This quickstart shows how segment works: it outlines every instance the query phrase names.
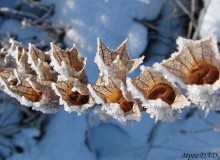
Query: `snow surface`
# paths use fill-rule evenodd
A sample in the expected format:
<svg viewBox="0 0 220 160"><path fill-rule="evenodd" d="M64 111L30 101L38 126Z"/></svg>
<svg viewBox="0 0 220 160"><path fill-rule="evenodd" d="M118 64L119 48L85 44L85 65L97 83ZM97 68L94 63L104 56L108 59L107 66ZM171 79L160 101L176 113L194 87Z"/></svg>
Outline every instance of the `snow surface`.
<svg viewBox="0 0 220 160"><path fill-rule="evenodd" d="M206 13L205 13L203 21L201 27L200 34L202 37L206 37L207 36L211 34L209 33L215 32L213 33L217 34L217 40L220 41L220 26L219 28L220 22L220 16L218 14L220 7L220 1L218 0L209 0L211 1L207 1L205 2L209 5L208 6Z"/></svg>

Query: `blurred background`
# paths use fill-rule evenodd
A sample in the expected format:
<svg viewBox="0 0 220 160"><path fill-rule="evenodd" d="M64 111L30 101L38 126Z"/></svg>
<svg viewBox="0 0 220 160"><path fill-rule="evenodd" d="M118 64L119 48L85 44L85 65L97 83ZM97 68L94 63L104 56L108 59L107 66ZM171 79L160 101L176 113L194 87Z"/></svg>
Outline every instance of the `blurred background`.
<svg viewBox="0 0 220 160"><path fill-rule="evenodd" d="M167 58L176 50L176 38L180 36L193 39L198 39L215 32L220 43L220 18L218 14L220 7L220 0L111 0L0 0L0 47L6 49L10 47L8 38L13 38L20 42L27 47L28 43L32 43L44 51L48 51L50 42L54 42L64 49L69 48L75 43L83 56L87 58L86 72L91 84L95 84L99 71L94 59L97 49L97 36L110 48L115 49L128 37L130 57L135 58L145 55L144 65L150 66L155 62L159 62ZM145 160L149 159L160 160L170 160L187 159L181 158L184 153L220 153L220 116L218 112L210 112L206 118L203 111L196 108L185 110L181 115L181 119L169 123L163 122L156 122L143 112L141 121L125 126L105 115L97 108L85 115L78 116L74 113L68 113L62 110L54 114L43 114L23 106L13 98L0 91L0 160L82 160ZM128 77L134 77L140 73L139 67Z"/></svg>

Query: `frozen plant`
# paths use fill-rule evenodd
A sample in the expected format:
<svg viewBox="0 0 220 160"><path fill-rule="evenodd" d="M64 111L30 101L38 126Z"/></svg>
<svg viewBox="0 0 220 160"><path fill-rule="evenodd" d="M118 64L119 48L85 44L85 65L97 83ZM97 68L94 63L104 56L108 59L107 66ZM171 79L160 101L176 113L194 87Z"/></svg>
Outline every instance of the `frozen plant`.
<svg viewBox="0 0 220 160"><path fill-rule="evenodd" d="M141 66L142 71L140 75L132 80L126 76L139 66L142 62L144 57L132 59L129 56L126 40L114 51L105 46L98 38L98 44L95 62L98 66L100 71L99 77L95 85L89 83L85 73L86 59L81 56L78 50L74 45L71 49L63 50L52 43L50 51L44 52L36 48L33 44L29 44L29 48L25 48L18 42L14 40L10 40L11 46L9 50L2 49L0 53L0 88L9 95L16 98L22 104L45 113L50 113L57 112L63 105L65 110L69 112L75 111L79 114L85 113L91 110L96 103L101 105L103 111L124 124L141 119L141 112L145 112L149 113L151 118L155 118L156 120L169 121L174 120L185 107L189 106L191 102L200 108L207 111L212 110L220 110L220 79L219 75L220 71L220 59L215 36L212 35L203 39L195 41L189 40L182 38L178 38L177 42L179 51L172 54L172 57L159 63L153 64L155 68ZM183 94L178 86L174 83L178 82L182 88L187 90L187 99Z"/></svg>

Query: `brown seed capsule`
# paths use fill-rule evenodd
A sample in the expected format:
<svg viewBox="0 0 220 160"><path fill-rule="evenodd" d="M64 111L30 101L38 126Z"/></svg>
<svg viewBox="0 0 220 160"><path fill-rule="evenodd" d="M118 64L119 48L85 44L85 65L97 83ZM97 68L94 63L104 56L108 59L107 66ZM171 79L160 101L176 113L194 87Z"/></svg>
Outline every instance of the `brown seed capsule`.
<svg viewBox="0 0 220 160"><path fill-rule="evenodd" d="M176 96L176 92L173 88L171 84L167 79L165 79L161 72L159 72L151 68L147 67L148 68L142 67L142 71L140 75L132 80L133 85L134 85L143 93L144 97L151 100L155 100L159 98L163 101L170 105L171 105L174 103Z"/></svg>
<svg viewBox="0 0 220 160"><path fill-rule="evenodd" d="M210 85L215 83L219 78L220 64L220 59L216 43L216 39L212 34L211 36L197 41L185 40L187 39L180 38L176 41L179 43L179 50L178 52L173 54L168 60L162 62L161 64L177 77L184 83L188 85L196 84L197 85L210 84Z"/></svg>
<svg viewBox="0 0 220 160"><path fill-rule="evenodd" d="M120 107L124 112L125 113L130 111L130 109L131 111L134 105L134 102L125 100L120 103Z"/></svg>
<svg viewBox="0 0 220 160"><path fill-rule="evenodd" d="M189 79L189 83L192 84L202 85L203 84L212 84L216 82L219 78L219 70L215 66L210 64L203 61L199 63L198 66L194 67L191 71L188 78Z"/></svg>
<svg viewBox="0 0 220 160"><path fill-rule="evenodd" d="M80 93L77 91L72 91L72 88L75 86L70 83L71 82L65 81L61 81L56 83L56 88L60 94L60 95L64 101L68 104L68 106L78 105L82 105L86 104L89 100L89 95L84 95Z"/></svg>
<svg viewBox="0 0 220 160"><path fill-rule="evenodd" d="M124 98L122 94L122 91L119 89L115 88L108 96L107 94L106 101L109 103L118 103L122 102Z"/></svg>
<svg viewBox="0 0 220 160"><path fill-rule="evenodd" d="M164 83L159 83L155 85L154 85L149 89L147 93L147 97L148 99L152 99L154 100L159 98L170 105L174 102L176 96L175 93L174 89L170 86Z"/></svg>
<svg viewBox="0 0 220 160"><path fill-rule="evenodd" d="M68 94L69 100L73 103L71 104L80 105L86 104L89 100L89 95L83 95L78 92L79 91L72 92L71 89L70 89L67 94Z"/></svg>
<svg viewBox="0 0 220 160"><path fill-rule="evenodd" d="M122 91L119 89L115 88L111 93L112 94L110 94L106 97L106 101L109 103L118 103L120 107L124 112L128 112L129 111L133 108L134 102L130 101L127 101L122 94Z"/></svg>

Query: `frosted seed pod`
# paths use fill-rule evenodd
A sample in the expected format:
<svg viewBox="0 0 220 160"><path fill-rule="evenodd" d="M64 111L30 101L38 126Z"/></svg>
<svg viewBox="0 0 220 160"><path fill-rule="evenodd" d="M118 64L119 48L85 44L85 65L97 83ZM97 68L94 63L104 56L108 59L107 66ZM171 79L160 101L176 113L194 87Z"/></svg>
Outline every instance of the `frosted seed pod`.
<svg viewBox="0 0 220 160"><path fill-rule="evenodd" d="M59 101L60 105L64 105L64 109L69 112L76 111L79 115L88 111L94 106L94 101L89 92L86 85L82 84L78 79L74 78L68 78L68 79L63 76L59 76L59 78L58 82L54 83L52 83L52 87L55 92L59 97Z"/></svg>
<svg viewBox="0 0 220 160"><path fill-rule="evenodd" d="M220 100L219 96L220 92L220 75L219 77L220 69L220 57L218 51L216 39L214 35L209 36L203 39L194 41L181 38L178 38L177 43L179 46L179 52L172 54L171 58L162 62L161 64L156 64L155 67L164 71L169 74L174 74L173 80L179 83L183 88L187 89L187 93L190 100L200 108L204 110L204 109L209 110L220 110Z"/></svg>
<svg viewBox="0 0 220 160"><path fill-rule="evenodd" d="M133 99L131 95L126 89L126 86L121 82L122 81L109 79L108 81L108 85L104 84L88 85L88 88L91 94L94 98L97 104L102 104L102 109L106 111L106 113L110 115L122 123L125 123L133 121L139 121L141 117L141 113L137 102ZM98 82L104 82L100 80L99 80Z"/></svg>
<svg viewBox="0 0 220 160"><path fill-rule="evenodd" d="M43 81L56 81L57 77L57 73L53 71L53 70L49 64L50 64L50 57L47 55L42 51L36 48L33 44L29 44L28 55L28 62L31 66L32 69L36 72L39 79Z"/></svg>
<svg viewBox="0 0 220 160"><path fill-rule="evenodd" d="M52 113L56 111L60 108L58 104L58 98L51 89L49 85L45 83L41 84L30 77L29 78L21 77L15 70L11 71L5 71L0 73L0 81L4 86L4 91L11 96L15 98L23 105L30 107L30 106L35 110L41 111L45 113Z"/></svg>
<svg viewBox="0 0 220 160"><path fill-rule="evenodd" d="M169 81L159 72L153 69L153 68L141 66L141 70L142 70L141 74L137 77L133 79L127 78L127 82L128 90L132 93L133 97L141 100L142 104L146 110L146 112L150 114L151 118L155 118L157 122L157 120L167 121L171 121L175 119L181 112L183 108L190 105L190 104L185 97L181 92L179 88Z"/></svg>
<svg viewBox="0 0 220 160"><path fill-rule="evenodd" d="M75 46L75 44L71 49L65 50L63 50L57 46L52 43L51 44L51 50L47 53L50 55L51 59L51 65L58 73L67 77L77 78L78 79L85 83L87 82L87 78L85 74L86 58L81 57L80 54Z"/></svg>
<svg viewBox="0 0 220 160"><path fill-rule="evenodd" d="M142 63L144 56L140 58L134 59L131 60L128 53L127 43L127 39L114 51L113 51L108 48L102 43L100 39L98 39L98 47L95 59L95 63L98 65L100 72L100 76L103 76L104 81L107 83L108 83L108 77L112 77L112 78L121 80L125 82L125 79L128 73L130 73L135 69L137 68L140 63Z"/></svg>

